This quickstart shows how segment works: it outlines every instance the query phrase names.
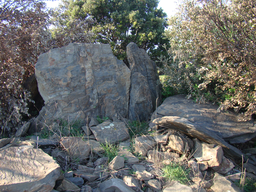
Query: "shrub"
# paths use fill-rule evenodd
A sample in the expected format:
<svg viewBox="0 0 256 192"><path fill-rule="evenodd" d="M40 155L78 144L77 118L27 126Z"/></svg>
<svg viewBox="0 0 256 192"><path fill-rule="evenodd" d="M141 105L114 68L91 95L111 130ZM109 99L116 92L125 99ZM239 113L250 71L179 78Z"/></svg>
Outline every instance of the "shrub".
<svg viewBox="0 0 256 192"><path fill-rule="evenodd" d="M1 1L0 6L0 45L1 49L0 54L0 84L1 88L0 95L1 93L0 106L0 128L1 134L8 134L15 131L18 126L20 126L23 115L29 115L28 112L27 104L30 100L30 95L23 87L24 80L34 72L34 65L37 59L38 54L44 51L45 43L42 39L47 36L47 32L45 31L46 23L48 17L47 13L43 11L45 5L39 1L26 0L22 1L14 0L9 0L7 1Z"/></svg>
<svg viewBox="0 0 256 192"><path fill-rule="evenodd" d="M185 87L190 95L198 101L209 101L221 104L219 110L225 110L231 108L238 112L244 112L244 117L249 118L256 113L256 77L255 50L256 37L255 0L250 0L246 1L240 0L236 0L229 3L218 0L186 0L181 7L180 14L170 18L169 23L170 27L167 33L171 46L169 52L173 59L165 65L165 71L169 74L168 67L178 69L177 75L178 83L178 87Z"/></svg>
<svg viewBox="0 0 256 192"><path fill-rule="evenodd" d="M93 22L88 20L81 22L71 21L72 27L70 31L63 29L59 31L55 31L53 37L48 27L51 23L48 17L54 13L50 10L46 10L45 5L41 0L8 0L6 1L0 1L0 73L0 125L0 135L9 135L14 133L18 127L22 125L22 120L24 116L29 116L27 104L32 101L30 99L30 93L23 88L23 82L34 73L34 67L40 54L45 52L54 47L60 47L66 45L71 42L90 42L90 32L87 33L87 23Z"/></svg>

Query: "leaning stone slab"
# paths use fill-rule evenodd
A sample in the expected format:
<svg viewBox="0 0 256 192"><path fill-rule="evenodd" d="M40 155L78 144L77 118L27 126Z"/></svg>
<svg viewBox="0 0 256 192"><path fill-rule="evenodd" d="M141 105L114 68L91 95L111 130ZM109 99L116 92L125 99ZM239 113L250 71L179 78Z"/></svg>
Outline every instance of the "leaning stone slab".
<svg viewBox="0 0 256 192"><path fill-rule="evenodd" d="M112 121L114 122L108 121L106 121L94 127L91 127L91 131L92 131L97 141L101 143L106 143L114 144L128 139L129 138L129 134L128 129L125 124L124 122L118 121Z"/></svg>
<svg viewBox="0 0 256 192"><path fill-rule="evenodd" d="M39 191L41 192L46 191L51 191L55 185L55 181L59 178L60 174L60 168L59 166L52 157L45 153L40 149L35 149L30 146L25 145L18 147L10 147L6 149L0 151L0 191L10 191L21 192L28 191L26 192Z"/></svg>
<svg viewBox="0 0 256 192"><path fill-rule="evenodd" d="M116 191L129 192L133 192L135 191L130 188L130 187L125 184L123 180L119 179L112 178L112 179L105 181L99 185L99 187L102 192L104 191L108 192L107 191L111 192L109 191Z"/></svg>
<svg viewBox="0 0 256 192"><path fill-rule="evenodd" d="M197 138L202 141L208 143L216 144L222 146L224 151L235 158L237 158L241 159L242 153L242 152L233 146L227 143L224 139L220 137L214 132L208 129L201 125L196 124L185 118L177 116L166 116L164 117L156 119L152 121L159 126L172 129L183 132L185 134L191 137L196 138Z"/></svg>

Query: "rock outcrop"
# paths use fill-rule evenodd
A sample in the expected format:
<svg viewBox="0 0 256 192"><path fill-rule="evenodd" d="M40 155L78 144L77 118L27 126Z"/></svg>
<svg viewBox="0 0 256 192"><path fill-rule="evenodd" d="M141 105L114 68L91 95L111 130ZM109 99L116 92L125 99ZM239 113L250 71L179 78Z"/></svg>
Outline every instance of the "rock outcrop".
<svg viewBox="0 0 256 192"><path fill-rule="evenodd" d="M45 102L45 109L44 120L62 118L71 120L84 119L88 116L114 117L118 114L125 117L128 116L130 80L130 71L127 66L113 55L109 45L101 44L84 44L74 43L61 48L53 49L42 55L41 54L35 67L35 72L38 84L39 91Z"/></svg>
<svg viewBox="0 0 256 192"><path fill-rule="evenodd" d="M37 131L45 124L50 125L54 119L68 119L70 122L74 120L85 120L87 117L94 118L98 116L103 117L108 117L112 119L118 117L123 117L141 121L149 119L156 106L156 100L160 101L160 96L159 81L155 63L151 60L143 49L139 49L136 44L130 43L127 48L128 60L129 60L131 69L126 66L123 61L118 60L112 53L110 46L105 44L91 44L73 43L61 48L53 49L48 52L41 55L35 67L35 73L38 84L40 94L44 100L45 104L38 117L33 125L34 129L30 133Z"/></svg>

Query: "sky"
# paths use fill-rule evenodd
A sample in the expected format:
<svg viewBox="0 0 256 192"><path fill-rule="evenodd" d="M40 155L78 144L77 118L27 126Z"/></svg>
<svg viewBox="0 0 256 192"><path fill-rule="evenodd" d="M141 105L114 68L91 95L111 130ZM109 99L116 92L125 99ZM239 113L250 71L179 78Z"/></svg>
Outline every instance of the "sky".
<svg viewBox="0 0 256 192"><path fill-rule="evenodd" d="M159 3L159 7L160 7L165 11L163 12L167 13L168 18L172 16L177 12L178 4L179 0L160 0ZM45 1L47 4L47 6L52 7L57 7L60 1L58 0L45 0Z"/></svg>

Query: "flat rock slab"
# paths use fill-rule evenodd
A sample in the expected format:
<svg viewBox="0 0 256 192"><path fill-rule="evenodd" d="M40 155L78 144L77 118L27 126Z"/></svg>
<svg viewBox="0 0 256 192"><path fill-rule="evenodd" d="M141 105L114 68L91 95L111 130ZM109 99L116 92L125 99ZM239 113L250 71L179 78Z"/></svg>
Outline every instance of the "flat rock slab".
<svg viewBox="0 0 256 192"><path fill-rule="evenodd" d="M189 122L193 123L197 127L202 127L213 132L220 137L231 143L243 143L251 139L256 136L256 128L253 121L248 121L244 122L240 120L237 114L230 112L218 112L218 106L209 104L200 104L196 103L192 100L186 99L184 95L178 95L169 97L164 101L162 105L157 108L152 117L153 119L165 116L177 116L181 118L186 118Z"/></svg>
<svg viewBox="0 0 256 192"><path fill-rule="evenodd" d="M35 149L30 146L25 145L18 147L10 147L0 151L0 191L10 191L21 192L28 191L26 192L35 191L51 191L55 185L55 181L59 178L60 174L60 168L59 166L52 157L45 153L40 149Z"/></svg>
<svg viewBox="0 0 256 192"><path fill-rule="evenodd" d="M94 127L91 127L91 131L92 131L97 141L101 143L107 143L105 142L112 144L118 143L118 142L126 140L129 138L129 134L128 129L125 124L124 122L118 121L110 122L112 121L106 121Z"/></svg>

